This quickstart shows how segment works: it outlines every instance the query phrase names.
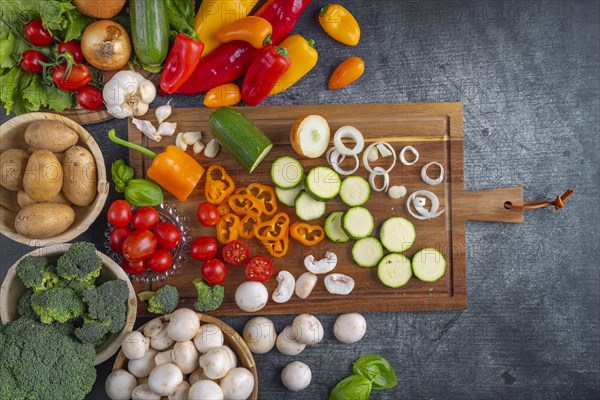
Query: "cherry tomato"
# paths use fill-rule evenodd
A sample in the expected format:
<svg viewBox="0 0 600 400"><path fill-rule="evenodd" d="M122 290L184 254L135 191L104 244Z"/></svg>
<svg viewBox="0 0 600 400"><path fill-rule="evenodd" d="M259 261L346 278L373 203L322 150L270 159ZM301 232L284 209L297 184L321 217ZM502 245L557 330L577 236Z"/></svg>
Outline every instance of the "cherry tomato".
<svg viewBox="0 0 600 400"><path fill-rule="evenodd" d="M204 279L208 282L214 285L218 285L224 281L226 274L226 270L225 266L223 262L217 259L211 259L204 262L201 267L201 273Z"/></svg>
<svg viewBox="0 0 600 400"><path fill-rule="evenodd" d="M47 46L51 44L53 38L51 32L44 28L43 24L41 19L36 19L29 22L24 28L24 34L27 40L34 45L39 46Z"/></svg>
<svg viewBox="0 0 600 400"><path fill-rule="evenodd" d="M113 251L118 254L123 254L123 244L126 238L131 234L132 230L127 226L122 227L115 227L111 233L109 239L110 246Z"/></svg>
<svg viewBox="0 0 600 400"><path fill-rule="evenodd" d="M254 256L248 263L246 267L246 275L249 280L262 282L268 280L272 276L273 272L273 265L270 259L266 257L262 256Z"/></svg>
<svg viewBox="0 0 600 400"><path fill-rule="evenodd" d="M149 258L144 261L146 266L155 272L161 273L167 271L171 267L173 260L171 253L169 251L162 249L157 249Z"/></svg>
<svg viewBox="0 0 600 400"><path fill-rule="evenodd" d="M144 273L147 269L145 264L144 261L141 261L131 262L125 259L122 262L121 266L124 271L130 274L134 274L135 275Z"/></svg>
<svg viewBox="0 0 600 400"><path fill-rule="evenodd" d="M133 262L145 260L151 256L155 251L157 247L157 241L153 233L147 230L136 230L129 235L125 240L123 244L123 254L126 260Z"/></svg>
<svg viewBox="0 0 600 400"><path fill-rule="evenodd" d="M38 62L48 62L48 58L41 53L35 50L25 50L22 54L20 65L23 70L30 73L37 74L43 74L43 66Z"/></svg>
<svg viewBox="0 0 600 400"><path fill-rule="evenodd" d="M151 230L159 221L159 215L157 211L152 207L148 206L144 206L137 209L133 215L132 220L132 224L135 229L142 230Z"/></svg>
<svg viewBox="0 0 600 400"><path fill-rule="evenodd" d="M208 236L197 238L192 244L190 250L190 254L193 259L200 261L205 261L209 260L213 258L217 255L218 251L218 245L215 238Z"/></svg>
<svg viewBox="0 0 600 400"><path fill-rule="evenodd" d="M66 91L77 91L91 83L92 77L88 67L84 64L72 65L69 75L67 77L67 63L63 62L54 68L52 72L52 79L59 89Z"/></svg>
<svg viewBox="0 0 600 400"><path fill-rule="evenodd" d="M220 215L216 206L208 202L204 202L199 204L196 214L199 221L202 225L209 227L214 226L218 223Z"/></svg>
<svg viewBox="0 0 600 400"><path fill-rule="evenodd" d="M72 40L67 42L61 42L58 47L58 52L62 54L63 52L68 51L73 57L76 63L81 63L85 61L85 58L81 49L80 42L76 40Z"/></svg>
<svg viewBox="0 0 600 400"><path fill-rule="evenodd" d="M155 225L152 231L157 239L158 247L165 250L171 250L176 247L179 243L181 238L181 233L179 229L174 225L170 223L166 222L160 222Z"/></svg>
<svg viewBox="0 0 600 400"><path fill-rule="evenodd" d="M102 92L98 89L92 86L86 86L78 91L77 96L77 101L80 106L86 109L91 110L97 110L103 107L104 105Z"/></svg>
<svg viewBox="0 0 600 400"><path fill-rule="evenodd" d="M227 263L235 266L239 266L245 264L249 258L250 252L248 246L243 242L238 240L234 240L223 247L222 252L223 260Z"/></svg>
<svg viewBox="0 0 600 400"><path fill-rule="evenodd" d="M128 225L131 220L132 212L130 204L124 200L115 200L110 206L108 210L107 217L109 224L119 227L123 227Z"/></svg>

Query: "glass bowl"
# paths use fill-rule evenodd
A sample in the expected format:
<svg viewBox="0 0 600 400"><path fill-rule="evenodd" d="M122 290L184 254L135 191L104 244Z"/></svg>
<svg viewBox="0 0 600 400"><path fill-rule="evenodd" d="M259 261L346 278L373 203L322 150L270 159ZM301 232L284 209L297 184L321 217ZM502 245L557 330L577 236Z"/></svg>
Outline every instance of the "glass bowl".
<svg viewBox="0 0 600 400"><path fill-rule="evenodd" d="M149 270L141 274L127 274L131 281L135 282L146 283L162 282L174 276L175 272L183 267L187 261L190 249L191 238L190 233L190 228L186 224L186 217L180 214L178 209L168 203L162 203L155 208L159 215L160 222L167 222L176 226L181 233L181 239L178 245L171 252L173 259L172 266L166 272L159 273ZM109 224L107 229L104 235L106 239L104 243L106 254L118 264L121 265L124 255L115 253L112 249L109 242L109 237L115 227ZM131 210L135 211L136 207Z"/></svg>

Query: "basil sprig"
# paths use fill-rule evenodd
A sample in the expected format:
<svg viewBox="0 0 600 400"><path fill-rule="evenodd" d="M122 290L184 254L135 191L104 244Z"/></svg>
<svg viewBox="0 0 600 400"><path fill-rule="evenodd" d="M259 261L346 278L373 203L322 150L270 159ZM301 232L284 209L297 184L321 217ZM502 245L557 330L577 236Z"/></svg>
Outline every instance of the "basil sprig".
<svg viewBox="0 0 600 400"><path fill-rule="evenodd" d="M111 174L115 189L119 194L124 192L126 201L133 206L137 207L142 206L157 206L163 202L163 193L161 187L153 181L142 179L133 179L134 173L134 169L126 164L124 160L120 159L112 163L111 168Z"/></svg>
<svg viewBox="0 0 600 400"><path fill-rule="evenodd" d="M368 400L372 389L379 390L388 389L396 386L398 382L392 366L385 358L377 355L369 355L356 360L353 367L353 374L340 382L336 385L330 394L329 400Z"/></svg>

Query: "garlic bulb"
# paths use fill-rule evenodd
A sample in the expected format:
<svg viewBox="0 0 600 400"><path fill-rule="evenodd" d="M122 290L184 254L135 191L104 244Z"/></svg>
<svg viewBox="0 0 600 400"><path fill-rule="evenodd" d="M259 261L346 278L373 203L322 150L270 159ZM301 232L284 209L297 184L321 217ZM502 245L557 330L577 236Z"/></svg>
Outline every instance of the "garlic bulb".
<svg viewBox="0 0 600 400"><path fill-rule="evenodd" d="M148 110L150 104L156 96L156 89L153 83L145 78L140 74L134 71L121 71L113 76L111 80L107 82L103 89L103 99L106 105L108 112L114 117L120 119L126 118L132 116L143 116Z"/></svg>

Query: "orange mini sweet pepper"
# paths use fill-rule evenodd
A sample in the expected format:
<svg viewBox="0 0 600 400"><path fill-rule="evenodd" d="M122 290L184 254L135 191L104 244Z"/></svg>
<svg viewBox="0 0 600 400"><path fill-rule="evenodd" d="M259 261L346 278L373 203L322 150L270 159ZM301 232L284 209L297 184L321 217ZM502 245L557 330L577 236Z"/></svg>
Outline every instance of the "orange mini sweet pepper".
<svg viewBox="0 0 600 400"><path fill-rule="evenodd" d="M255 226L260 222L259 218L251 215L246 215L241 219L239 229L239 237L246 239L252 239L255 235Z"/></svg>
<svg viewBox="0 0 600 400"><path fill-rule="evenodd" d="M217 239L221 244L226 244L232 241L237 240L239 233L240 220L238 216L234 214L230 213L225 215L220 218L217 224L216 229Z"/></svg>
<svg viewBox="0 0 600 400"><path fill-rule="evenodd" d="M270 220L262 222L255 226L255 237L263 242L276 241L288 236L289 230L289 225L290 221L289 216L285 213L281 212L276 215Z"/></svg>
<svg viewBox="0 0 600 400"><path fill-rule="evenodd" d="M324 231L322 227L317 225L311 225L307 223L301 222L296 222L290 226L290 235L296 240L300 243L305 246L312 246L317 244L323 240L325 236Z"/></svg>
<svg viewBox="0 0 600 400"><path fill-rule="evenodd" d="M328 83L328 88L333 90L342 88L352 83L358 79L363 75L365 66L364 61L358 57L352 57L347 59L338 65L331 76Z"/></svg>
<svg viewBox="0 0 600 400"><path fill-rule="evenodd" d="M245 41L257 49L261 48L266 44L271 44L270 37L272 33L272 26L270 22L263 18L255 16L250 16L238 20L220 29L217 35L218 40L224 43L236 40Z"/></svg>
<svg viewBox="0 0 600 400"><path fill-rule="evenodd" d="M208 168L207 173L205 187L205 196L207 201L215 205L223 203L235 190L235 185L232 178L227 173L223 167L219 165L212 165Z"/></svg>
<svg viewBox="0 0 600 400"><path fill-rule="evenodd" d="M247 191L258 200L262 203L263 213L269 216L274 215L277 210L277 201L276 194L273 188L269 186L257 183L252 183L247 186Z"/></svg>
<svg viewBox="0 0 600 400"><path fill-rule="evenodd" d="M206 107L213 108L218 108L222 106L233 106L241 101L241 90L239 86L234 83L227 83L216 87L208 91L205 95L203 103Z"/></svg>
<svg viewBox="0 0 600 400"><path fill-rule="evenodd" d="M289 247L289 238L287 234L284 237L278 240L270 241L262 241L263 244L266 248L269 253L274 257L278 258L282 257L286 255Z"/></svg>

